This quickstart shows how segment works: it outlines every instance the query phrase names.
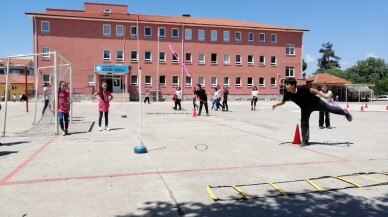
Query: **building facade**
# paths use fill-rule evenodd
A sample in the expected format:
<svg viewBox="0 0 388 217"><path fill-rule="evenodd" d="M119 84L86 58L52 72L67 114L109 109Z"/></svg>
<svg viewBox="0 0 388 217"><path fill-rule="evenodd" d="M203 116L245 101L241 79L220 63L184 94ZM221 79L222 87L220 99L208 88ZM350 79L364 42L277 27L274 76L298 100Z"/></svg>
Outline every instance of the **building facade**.
<svg viewBox="0 0 388 217"><path fill-rule="evenodd" d="M71 62L73 71L73 87L78 88L97 85L103 80L107 81L110 90L115 93L126 92L133 100L137 97L139 85L142 85L142 90L148 90L154 93L160 93L163 99L170 99L176 87L180 86L188 99L192 94L192 88L199 82L210 94L215 86L228 86L231 95L241 97L249 95L253 86L257 86L262 96L266 97L277 96L280 92L281 80L287 77L302 78L302 40L305 29L270 25L222 19L204 18L196 18L186 14L181 17L135 14L128 13L128 5L122 5L84 3L84 10L46 9L46 12L32 12L26 13L33 21L34 52L39 53L51 51L57 51ZM130 69L129 74L104 73L94 73L95 64L108 65L128 65ZM39 58L36 62L36 67L52 64L50 59ZM140 84L138 76L140 68L143 77ZM185 76L183 63L191 77Z"/></svg>

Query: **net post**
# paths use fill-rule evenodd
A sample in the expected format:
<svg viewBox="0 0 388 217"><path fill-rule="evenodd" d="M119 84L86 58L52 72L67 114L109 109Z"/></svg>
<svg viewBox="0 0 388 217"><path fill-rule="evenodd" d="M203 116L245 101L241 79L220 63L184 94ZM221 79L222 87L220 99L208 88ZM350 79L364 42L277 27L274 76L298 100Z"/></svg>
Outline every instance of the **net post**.
<svg viewBox="0 0 388 217"><path fill-rule="evenodd" d="M72 64L70 64L69 67L69 72L70 74L69 79L69 84L70 82L69 86L70 92L69 96L70 104L70 123L72 123L73 115L73 93L72 78Z"/></svg>
<svg viewBox="0 0 388 217"><path fill-rule="evenodd" d="M57 58L57 53L55 50L53 54L54 56L54 84L55 98L53 107L54 107L54 116L55 130L55 135L58 135L59 133L58 113L58 75Z"/></svg>
<svg viewBox="0 0 388 217"><path fill-rule="evenodd" d="M5 137L6 129L7 110L8 99L9 91L9 78L10 62L10 57L8 57L7 60L7 70L6 77L5 94L4 115L3 124L3 128L2 137Z"/></svg>

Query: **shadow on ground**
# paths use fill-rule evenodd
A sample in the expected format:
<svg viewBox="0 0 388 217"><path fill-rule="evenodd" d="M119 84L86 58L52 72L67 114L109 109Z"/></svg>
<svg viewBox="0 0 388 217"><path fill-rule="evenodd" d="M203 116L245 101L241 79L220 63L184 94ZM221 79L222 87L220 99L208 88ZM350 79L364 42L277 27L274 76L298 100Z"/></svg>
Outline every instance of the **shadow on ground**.
<svg viewBox="0 0 388 217"><path fill-rule="evenodd" d="M141 216L145 217L164 216L178 216L211 217L232 217L267 216L273 216L277 217L290 216L332 217L330 216L342 217L349 216L356 217L360 216L377 217L387 216L388 210L388 194L383 196L370 199L360 196L353 196L340 191L332 191L334 192L314 193L282 197L264 198L246 201L242 200L238 200L226 202L216 202L207 204L199 203L180 203L178 206L172 203L162 202L157 201L143 203L141 208L138 208L134 214L116 215L116 217L136 217ZM365 193L367 193L367 189L363 189Z"/></svg>
<svg viewBox="0 0 388 217"><path fill-rule="evenodd" d="M3 156L10 155L11 154L18 153L18 151L0 151L0 157Z"/></svg>

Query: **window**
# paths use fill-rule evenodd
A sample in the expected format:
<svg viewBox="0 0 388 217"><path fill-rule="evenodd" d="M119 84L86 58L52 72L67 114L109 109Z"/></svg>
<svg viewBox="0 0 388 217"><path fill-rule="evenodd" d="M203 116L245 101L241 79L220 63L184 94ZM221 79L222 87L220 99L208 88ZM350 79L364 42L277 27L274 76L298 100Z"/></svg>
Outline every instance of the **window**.
<svg viewBox="0 0 388 217"><path fill-rule="evenodd" d="M191 53L185 53L185 63L192 63L192 57Z"/></svg>
<svg viewBox="0 0 388 217"><path fill-rule="evenodd" d="M192 29L185 29L185 40L192 40Z"/></svg>
<svg viewBox="0 0 388 217"><path fill-rule="evenodd" d="M277 57L275 56L271 56L271 66L276 66L277 64Z"/></svg>
<svg viewBox="0 0 388 217"><path fill-rule="evenodd" d="M295 55L295 45L293 44L287 44L286 47L286 55Z"/></svg>
<svg viewBox="0 0 388 217"><path fill-rule="evenodd" d="M152 36L152 31L151 27L144 27L144 37L147 38L151 38Z"/></svg>
<svg viewBox="0 0 388 217"><path fill-rule="evenodd" d="M192 81L191 77L185 76L185 87L191 87L192 85Z"/></svg>
<svg viewBox="0 0 388 217"><path fill-rule="evenodd" d="M211 41L217 41L217 30L211 30Z"/></svg>
<svg viewBox="0 0 388 217"><path fill-rule="evenodd" d="M254 41L254 34L251 32L249 32L248 35L248 42L253 43Z"/></svg>
<svg viewBox="0 0 388 217"><path fill-rule="evenodd" d="M145 77L145 86L152 86L152 80L151 76L147 75Z"/></svg>
<svg viewBox="0 0 388 217"><path fill-rule="evenodd" d="M217 54L216 53L212 53L211 56L211 64L217 64Z"/></svg>
<svg viewBox="0 0 388 217"><path fill-rule="evenodd" d="M159 75L159 86L165 87L166 85L166 76L165 75L161 75L160 77Z"/></svg>
<svg viewBox="0 0 388 217"><path fill-rule="evenodd" d="M259 80L259 87L265 87L265 81L264 77L260 77Z"/></svg>
<svg viewBox="0 0 388 217"><path fill-rule="evenodd" d="M223 38L224 42L229 42L230 40L230 32L228 31L224 31L223 34Z"/></svg>
<svg viewBox="0 0 388 217"><path fill-rule="evenodd" d="M276 78L275 77L271 77L271 87L276 87Z"/></svg>
<svg viewBox="0 0 388 217"><path fill-rule="evenodd" d="M254 65L254 56L252 55L248 55L248 65Z"/></svg>
<svg viewBox="0 0 388 217"><path fill-rule="evenodd" d="M131 62L137 62L138 60L138 55L137 51L131 51Z"/></svg>
<svg viewBox="0 0 388 217"><path fill-rule="evenodd" d="M205 85L205 78L203 76L199 76L198 79L198 84L200 84L203 88Z"/></svg>
<svg viewBox="0 0 388 217"><path fill-rule="evenodd" d="M50 80L50 74L44 74L43 73L42 78L43 83L51 83Z"/></svg>
<svg viewBox="0 0 388 217"><path fill-rule="evenodd" d="M271 34L271 43L277 43L277 34Z"/></svg>
<svg viewBox="0 0 388 217"><path fill-rule="evenodd" d="M131 75L131 85L138 85L138 76L136 75Z"/></svg>
<svg viewBox="0 0 388 217"><path fill-rule="evenodd" d="M242 61L241 54L236 54L235 59L236 65L241 65L242 63Z"/></svg>
<svg viewBox="0 0 388 217"><path fill-rule="evenodd" d="M166 38L166 29L163 27L159 27L158 30L158 36L161 40L162 39Z"/></svg>
<svg viewBox="0 0 388 217"><path fill-rule="evenodd" d="M178 58L177 60L178 54L179 53L173 53L172 56L172 63L178 63Z"/></svg>
<svg viewBox="0 0 388 217"><path fill-rule="evenodd" d="M201 64L205 64L205 54L201 53L199 53L198 56L198 63Z"/></svg>
<svg viewBox="0 0 388 217"><path fill-rule="evenodd" d="M107 49L104 49L103 54L103 60L106 61L110 61L111 59L111 51Z"/></svg>
<svg viewBox="0 0 388 217"><path fill-rule="evenodd" d="M152 62L152 56L151 51L145 51L144 54L144 61L147 62Z"/></svg>
<svg viewBox="0 0 388 217"><path fill-rule="evenodd" d="M259 65L265 65L265 56L262 56L262 54L259 58Z"/></svg>
<svg viewBox="0 0 388 217"><path fill-rule="evenodd" d="M248 77L247 80L247 86L249 87L253 87L253 78L252 77Z"/></svg>
<svg viewBox="0 0 388 217"><path fill-rule="evenodd" d="M165 63L166 61L166 53L162 51L160 52L159 53L159 62L161 63Z"/></svg>
<svg viewBox="0 0 388 217"><path fill-rule="evenodd" d="M229 77L224 77L223 80L223 85L225 86L229 86Z"/></svg>
<svg viewBox="0 0 388 217"><path fill-rule="evenodd" d="M43 55L42 56L42 60L50 60L50 55L49 51L50 53L50 48L46 47L43 47L42 50Z"/></svg>
<svg viewBox="0 0 388 217"><path fill-rule="evenodd" d="M259 36L259 42L263 44L264 42L265 44L265 33L260 33Z"/></svg>
<svg viewBox="0 0 388 217"><path fill-rule="evenodd" d="M226 65L230 65L230 55L228 54L224 54L224 64Z"/></svg>
<svg viewBox="0 0 388 217"><path fill-rule="evenodd" d="M116 61L119 62L124 62L124 52L121 50L117 50L116 53Z"/></svg>
<svg viewBox="0 0 388 217"><path fill-rule="evenodd" d="M103 24L103 36L111 36L111 25L107 24Z"/></svg>
<svg viewBox="0 0 388 217"><path fill-rule="evenodd" d="M285 76L288 77L294 77L294 67L286 67L285 70Z"/></svg>
<svg viewBox="0 0 388 217"><path fill-rule="evenodd" d="M216 87L217 85L217 78L215 77L211 77L211 87Z"/></svg>
<svg viewBox="0 0 388 217"><path fill-rule="evenodd" d="M241 77L236 77L235 84L236 87L241 87L242 86L241 81Z"/></svg>
<svg viewBox="0 0 388 217"><path fill-rule="evenodd" d="M172 77L172 86L175 87L179 86L179 77L175 75L173 76Z"/></svg>
<svg viewBox="0 0 388 217"><path fill-rule="evenodd" d="M87 75L88 77L87 76L88 82L88 86L94 86L95 84L94 79L94 75Z"/></svg>
<svg viewBox="0 0 388 217"><path fill-rule="evenodd" d="M44 33L49 33L50 31L50 25L49 21L41 21L41 32Z"/></svg>
<svg viewBox="0 0 388 217"><path fill-rule="evenodd" d="M124 26L122 25L117 25L116 28L116 37L123 37L124 35Z"/></svg>
<svg viewBox="0 0 388 217"><path fill-rule="evenodd" d="M104 13L108 14L112 12L111 9L105 8L104 11Z"/></svg>
<svg viewBox="0 0 388 217"><path fill-rule="evenodd" d="M204 41L205 39L205 30L199 29L198 32L198 41Z"/></svg>
<svg viewBox="0 0 388 217"><path fill-rule="evenodd" d="M130 29L130 36L133 37L137 37L137 26L131 26Z"/></svg>
<svg viewBox="0 0 388 217"><path fill-rule="evenodd" d="M177 28L172 28L171 33L172 38L175 39L179 39L179 29Z"/></svg>
<svg viewBox="0 0 388 217"><path fill-rule="evenodd" d="M241 32L235 32L235 38L236 42L241 42L242 38L242 36Z"/></svg>

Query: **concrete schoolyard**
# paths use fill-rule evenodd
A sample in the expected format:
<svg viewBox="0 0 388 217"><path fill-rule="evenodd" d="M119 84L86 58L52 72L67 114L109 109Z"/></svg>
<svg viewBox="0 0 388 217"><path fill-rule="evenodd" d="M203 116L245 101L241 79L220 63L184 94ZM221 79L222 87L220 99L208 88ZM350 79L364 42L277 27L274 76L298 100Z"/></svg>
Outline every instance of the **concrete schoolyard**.
<svg viewBox="0 0 388 217"><path fill-rule="evenodd" d="M349 103L353 121L349 123L343 116L331 115L332 129L318 129L318 112L311 114L310 125L311 145L302 148L292 144L296 126L300 121L300 109L290 101L273 111L271 105L275 102L258 102L257 111L250 111L250 102L229 102L229 112L211 111L209 116L192 117L192 102L183 102L183 111L174 111L172 102L157 102L143 105L143 144L149 149L147 154L134 154L133 147L139 144L138 131L138 104L134 102L122 103L112 103L109 116L110 131L98 131L97 120L97 103L87 102L73 103L73 121L69 126L70 136L53 136L52 127L34 128L33 133L28 133L33 126L33 104L29 104L30 111L25 113L25 103L9 102L5 136L0 138L0 217L81 216L111 217L148 216L191 216L195 217L238 216L388 216L388 119L387 102L370 102L364 112L360 111L361 103ZM4 107L2 102L3 109L0 113L0 128L3 129ZM38 110L41 111L43 104L38 104ZM128 118L120 118L123 113ZM210 194L219 200L214 201Z"/></svg>

